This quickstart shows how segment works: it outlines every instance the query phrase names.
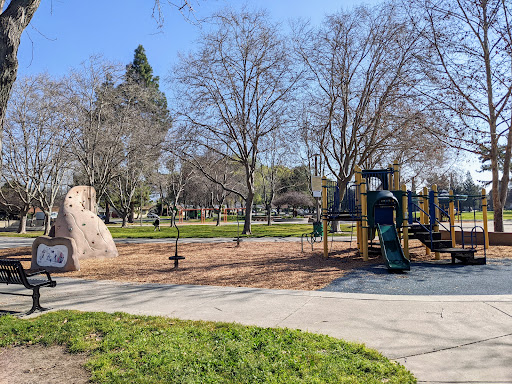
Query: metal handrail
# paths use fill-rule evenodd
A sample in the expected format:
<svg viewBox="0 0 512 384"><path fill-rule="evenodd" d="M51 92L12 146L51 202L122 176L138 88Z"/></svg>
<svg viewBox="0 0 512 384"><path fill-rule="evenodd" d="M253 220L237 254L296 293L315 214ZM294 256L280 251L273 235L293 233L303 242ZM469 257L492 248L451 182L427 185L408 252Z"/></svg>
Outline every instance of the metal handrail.
<svg viewBox="0 0 512 384"><path fill-rule="evenodd" d="M482 231L483 237L483 242L484 256L486 256L486 251L487 247L486 246L485 235L485 231L483 227L481 226L474 226L471 231L471 242L472 248L477 248L473 245L475 244L478 245L477 237L476 239L477 234L476 230L479 229L483 230ZM474 242L473 243L473 238L476 241Z"/></svg>
<svg viewBox="0 0 512 384"><path fill-rule="evenodd" d="M462 248L465 248L464 234L464 230L462 226L460 225L454 225L450 227L456 228L459 227L461 231L461 242ZM451 236L451 231L450 233L450 238Z"/></svg>
<svg viewBox="0 0 512 384"><path fill-rule="evenodd" d="M441 221L437 219L437 217L434 212L434 219L435 223L438 223L444 230L449 231L449 229L444 225L443 225ZM439 206L435 204L431 204L435 207L433 208L438 208L440 212L445 214L445 215L449 217L449 213L447 212Z"/></svg>

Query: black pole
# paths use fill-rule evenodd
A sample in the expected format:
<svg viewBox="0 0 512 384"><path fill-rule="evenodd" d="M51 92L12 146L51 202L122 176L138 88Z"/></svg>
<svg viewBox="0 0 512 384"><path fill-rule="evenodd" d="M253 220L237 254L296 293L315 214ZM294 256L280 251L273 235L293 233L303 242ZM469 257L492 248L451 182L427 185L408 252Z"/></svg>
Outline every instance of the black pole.
<svg viewBox="0 0 512 384"><path fill-rule="evenodd" d="M177 225L176 220L173 220L174 224L174 226L177 230L177 235L175 243L175 255L170 257L169 256L169 260L174 260L174 268L177 269L178 267L179 260L183 260L186 258L183 256L178 256L178 243L180 235L178 226ZM173 207L173 217L175 217L176 207Z"/></svg>

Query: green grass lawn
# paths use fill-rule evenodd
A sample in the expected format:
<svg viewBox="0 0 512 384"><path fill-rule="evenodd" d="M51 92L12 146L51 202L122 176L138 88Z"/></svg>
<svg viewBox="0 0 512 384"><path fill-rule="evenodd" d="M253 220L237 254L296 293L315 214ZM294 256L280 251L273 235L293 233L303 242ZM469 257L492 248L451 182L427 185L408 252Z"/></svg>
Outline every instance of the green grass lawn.
<svg viewBox="0 0 512 384"><path fill-rule="evenodd" d="M133 316L122 313L83 313L75 311L59 311L45 314L31 319L19 319L10 315L0 316L0 347L32 344L51 345L64 345L70 353L88 353L86 367L91 373L91 381L101 383L337 383L416 383L415 378L403 367L387 359L377 352L358 345L329 337L294 330L252 327L223 323L184 321L160 317Z"/></svg>
<svg viewBox="0 0 512 384"><path fill-rule="evenodd" d="M177 234L176 228L170 226L169 222L161 224L161 231L154 231L153 225L148 225L140 226L136 224L131 225L125 228L121 228L120 225L109 225L108 227L111 233L114 238L175 238ZM220 237L233 238L237 236L238 230L238 225L223 225L219 226L211 225L188 225L179 225L180 234L180 238L209 238ZM304 233L312 232L313 227L312 224L277 224L269 226L262 224L253 224L251 237L299 237ZM0 236L38 237L43 233L39 231L31 232L22 235L11 232L0 232ZM336 235L350 235L350 225L344 223L341 227L342 232ZM243 223L240 227L240 234L243 229ZM245 234L240 237L248 237Z"/></svg>
<svg viewBox="0 0 512 384"><path fill-rule="evenodd" d="M250 236L242 235L243 225L240 225L240 237L299 237L304 233L312 232L312 224L279 224L268 226L264 224L252 224L252 233ZM209 225L179 225L180 238L206 238L223 237L232 238L236 237L238 233L238 229L237 225L223 225L219 226ZM118 226L109 228L114 238L163 238L176 237L177 231L175 227L171 228L167 222L166 224L161 225L161 231L154 231L153 227L143 226L131 226L126 228L122 228ZM350 229L350 225L343 225L341 234L349 234Z"/></svg>
<svg viewBox="0 0 512 384"><path fill-rule="evenodd" d="M10 231L8 232L0 232L0 237L16 237L31 238L35 238L43 235L43 231L31 231L24 234L19 234L15 232Z"/></svg>
<svg viewBox="0 0 512 384"><path fill-rule="evenodd" d="M475 217L477 221L481 221L483 220L483 216L482 211L477 211L473 212L461 212L461 214L462 220L469 221L474 220ZM506 220L512 220L512 210L504 210L503 213L503 219ZM488 211L488 220L494 220L494 212L492 211ZM459 218L459 216L457 216L457 221Z"/></svg>

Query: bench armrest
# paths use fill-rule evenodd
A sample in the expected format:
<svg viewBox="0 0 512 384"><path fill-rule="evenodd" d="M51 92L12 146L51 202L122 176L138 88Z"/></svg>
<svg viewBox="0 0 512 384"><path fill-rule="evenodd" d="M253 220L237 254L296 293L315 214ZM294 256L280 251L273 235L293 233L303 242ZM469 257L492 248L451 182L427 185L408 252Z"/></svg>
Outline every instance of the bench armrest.
<svg viewBox="0 0 512 384"><path fill-rule="evenodd" d="M46 270L42 269L29 273L26 273L27 278L28 277L30 277L40 274L44 274L46 273L48 278L49 277L50 277L48 272Z"/></svg>
<svg viewBox="0 0 512 384"><path fill-rule="evenodd" d="M53 287L56 285L56 282L52 280L52 279L48 271L47 271L43 269L30 273L26 274L27 277L32 277L39 274L45 274L47 278L47 279L50 283L50 286Z"/></svg>

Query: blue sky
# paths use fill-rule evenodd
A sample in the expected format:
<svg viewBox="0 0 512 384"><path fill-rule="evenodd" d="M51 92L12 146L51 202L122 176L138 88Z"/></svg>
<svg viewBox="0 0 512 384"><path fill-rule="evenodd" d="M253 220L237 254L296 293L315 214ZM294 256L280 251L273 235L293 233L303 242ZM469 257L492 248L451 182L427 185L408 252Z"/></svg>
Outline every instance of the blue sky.
<svg viewBox="0 0 512 384"><path fill-rule="evenodd" d="M152 16L153 0L94 0L90 1L64 0L44 0L22 37L22 42L18 51L19 65L18 76L28 75L45 72L58 77L64 75L94 54L102 54L106 59L124 64L132 62L134 49L140 44L144 46L154 73L164 80L175 61L179 51L185 52L191 49L198 34L198 27L186 21L176 8L164 6L165 22L161 30ZM254 0L250 2L238 0L191 0L198 18L206 17L213 12L229 5L237 9L246 4L256 9L266 8L274 20L286 23L289 18L310 18L312 23L320 23L325 14L333 13L343 7L350 8L362 2L355 0ZM367 0L366 4L376 3L382 0ZM167 91L165 82L161 81L162 90Z"/></svg>
<svg viewBox="0 0 512 384"><path fill-rule="evenodd" d="M161 30L152 16L153 0L93 0L89 1L67 0L43 0L30 25L23 35L18 54L19 64L18 77L45 72L57 77L66 75L71 68L76 68L92 55L102 54L106 59L126 65L133 60L134 49L140 44L144 46L155 75L165 79L176 60L178 51L186 52L194 47L194 41L198 36L198 27L189 22L173 7L164 6L165 22ZM314 24L320 23L326 14L331 14L342 8L350 8L362 4L362 1L351 0L191 0L198 18L203 18L227 6L240 8L245 5L257 9L262 8L267 9L274 20L286 24L289 19L298 18L308 18ZM479 167L474 158L469 161L464 167L471 170L475 180L482 179L482 175L473 171ZM164 93L168 91L165 81L161 81L160 86ZM365 0L366 4L376 4L384 0Z"/></svg>

